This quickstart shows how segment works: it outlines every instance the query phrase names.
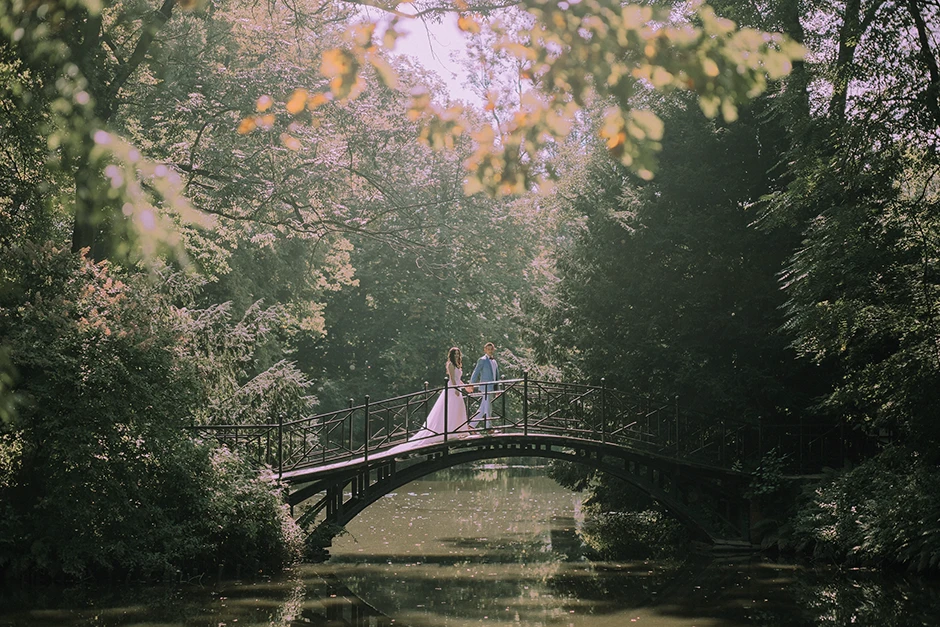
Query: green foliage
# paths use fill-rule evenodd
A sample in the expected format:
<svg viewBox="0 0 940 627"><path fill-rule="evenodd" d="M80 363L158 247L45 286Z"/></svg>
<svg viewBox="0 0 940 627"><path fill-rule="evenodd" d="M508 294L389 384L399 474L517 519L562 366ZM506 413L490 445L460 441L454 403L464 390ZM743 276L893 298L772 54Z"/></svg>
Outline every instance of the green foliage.
<svg viewBox="0 0 940 627"><path fill-rule="evenodd" d="M585 492L583 504L584 523L578 534L600 559L642 559L678 556L688 543L689 535L685 527L646 494L628 483L592 472L580 464L552 463L551 476L563 486Z"/></svg>
<svg viewBox="0 0 940 627"><path fill-rule="evenodd" d="M303 534L291 517L289 508L284 501L281 489L271 472L258 473L258 469L245 463L226 449L222 448L212 451L211 462L212 472L199 487L207 500L204 533L209 537L216 552L212 557L222 563L243 565L251 572L291 563L299 559L304 540Z"/></svg>
<svg viewBox="0 0 940 627"><path fill-rule="evenodd" d="M818 485L809 486L804 496L804 502L792 522L792 541L798 549L822 559L858 564L891 566L898 565L919 571L936 570L940 561L940 474L936 467L901 449L893 448L849 471L829 477Z"/></svg>
<svg viewBox="0 0 940 627"><path fill-rule="evenodd" d="M176 173L143 157L140 151L109 131L106 125L120 101L118 93L143 58L158 22L167 17L159 11L147 16L123 13L141 28L139 52L122 59L106 47L99 29L122 11L95 1L44 2L30 3L11 0L0 5L0 88L6 96L0 109L5 147L0 160L7 169L0 179L0 242L17 233L41 238L69 232L74 250L87 247L94 258L131 259L151 258L156 252L175 249L177 237L169 216L185 221L200 221L184 197ZM172 12L173 2L163 8Z"/></svg>
<svg viewBox="0 0 940 627"><path fill-rule="evenodd" d="M322 523L312 530L309 530L304 537L304 556L308 559L316 561L322 561L329 556L328 549L332 544L333 540L348 533L345 527L329 523Z"/></svg>
<svg viewBox="0 0 940 627"><path fill-rule="evenodd" d="M14 390L15 385L15 373L10 361L9 351L8 347L0 345L0 425L11 422L15 416L16 406L19 399Z"/></svg>
<svg viewBox="0 0 940 627"><path fill-rule="evenodd" d="M875 427L894 430L922 453L935 456L940 448L940 435L934 409L940 400L940 359L935 348L940 331L935 310L940 283L933 272L925 271L934 252L940 227L936 217L940 196L932 178L921 173L927 163L899 147L895 150L882 149L856 164L848 163L844 154L832 159L841 164L836 174L823 175L805 200L819 203L821 213L810 224L802 248L796 253L784 276L789 296L787 328L794 334L799 351L820 363L837 364L842 375L824 401L827 408L840 412L870 432Z"/></svg>
<svg viewBox="0 0 940 627"><path fill-rule="evenodd" d="M760 233L750 226L756 216L745 208L774 182L767 174L775 162L772 148L785 138L781 128L762 123L766 102L744 110L738 122L726 127L708 120L686 101L669 101L655 105L673 132L665 138L658 176L651 182L640 181L595 150L579 169L573 169L553 200L570 222L565 247L558 247L556 299L543 314L544 334L549 337L540 354L596 380L603 376L614 387L668 399L678 396L682 406L744 420L777 414L799 404L805 391L795 392L794 387L807 383L803 369L795 366L785 338L776 333L783 320L779 309L785 300L778 287L777 273L796 240L793 232Z"/></svg>
<svg viewBox="0 0 940 627"><path fill-rule="evenodd" d="M714 118L720 110L726 122L737 118L737 105L762 93L770 82L788 74L794 59L802 58L803 48L780 34L740 28L701 2L673 10L609 0L586 0L571 5L535 0L518 3L524 17L504 20L494 14L499 7L479 7L488 18L485 23L470 2L435 4L425 10L438 14L456 8L461 11L457 25L465 32L477 34L487 27L493 51L516 61L510 65L519 94L517 111L497 127L462 118L463 106L440 106L424 91L413 93L408 116L423 120L422 141L436 148L451 150L469 128L477 149L466 162L470 173L463 188L470 194L483 190L502 195L525 193L540 179L537 162L543 152L566 138L581 111L599 98L610 104L599 132L613 156L644 179L652 178L653 158L663 134L663 122L650 110L637 106L635 92L651 84L655 89L685 89L697 94L702 111ZM378 19L356 24L348 29L345 46L324 51L319 70L330 83L313 96L295 94L283 106L291 116L315 112L324 101L355 99L364 87L361 70L372 67L383 85L394 85L398 77L380 50L393 47L403 15L393 2L373 4L392 13L381 38L376 37ZM239 132L250 132L263 123L269 114L243 118ZM258 111L267 111L273 99L263 95ZM494 109L500 94L488 94L489 109ZM482 71L491 72L484 61Z"/></svg>
<svg viewBox="0 0 940 627"><path fill-rule="evenodd" d="M0 569L77 575L118 570L151 573L238 561L255 570L294 556L299 540L272 481L227 453L188 439L188 424L267 422L343 405L347 397L392 395L441 382L444 350L459 344L470 362L485 340L497 342L504 376L528 366L546 375L586 378L654 397L667 396L721 418L818 420L836 413L868 430L900 434L908 453L894 452L822 486L801 516L798 537L832 556L934 567L935 482L929 464L940 455L938 325L936 128L940 120L936 45L929 35L940 17L936 3L725 2L691 5L671 12L604 0L570 4L523 2L515 18L483 19L477 0L460 4L460 28L481 36L472 61L511 71L501 81L479 74L488 108L465 116L415 63L387 58L372 23L345 27L357 9L339 2L272 2L0 1L0 513ZM640 543L669 530L634 493L559 466L553 473L568 486L588 487L599 504L597 526ZM781 450L759 466L749 495L765 504L781 493ZM523 191L544 175L558 175L557 184L511 202L460 194L465 185L501 193ZM788 40L758 32L778 29L810 48L805 64ZM415 6L433 16L456 8L450 1L428 0ZM151 274L112 265L145 258Z"/></svg>
<svg viewBox="0 0 940 627"><path fill-rule="evenodd" d="M807 39L819 46L834 45L835 58L812 69L815 79L831 86L831 97L813 96L811 117L794 125L794 146L788 157L793 180L766 197L766 223L804 223L804 241L795 251L782 276L788 299L786 329L799 353L833 371L832 387L822 395L822 410L842 415L868 434L883 429L902 438L908 447L933 460L940 450L940 434L934 412L940 388L940 357L937 352L937 275L930 269L937 250L938 159L935 131L940 120L940 101L931 84L937 80L936 51L925 34L940 17L937 6L913 1L904 5L847 4L837 27L822 19L807 24ZM840 9L819 5L823 12Z"/></svg>
<svg viewBox="0 0 940 627"><path fill-rule="evenodd" d="M687 534L681 523L661 511L651 510L642 511L616 511L588 513L581 535L584 540L597 554L601 559L617 560L659 558L679 555L688 539Z"/></svg>
<svg viewBox="0 0 940 627"><path fill-rule="evenodd" d="M559 460L551 460L549 466L548 474L555 482L564 487L577 492L581 492L589 487L594 473L591 469L582 464L577 464L570 462Z"/></svg>
<svg viewBox="0 0 940 627"><path fill-rule="evenodd" d="M784 472L788 455L781 454L775 449L771 449L763 457L757 467L753 472L751 482L744 494L746 498L752 499L765 500L779 492L785 483Z"/></svg>
<svg viewBox="0 0 940 627"><path fill-rule="evenodd" d="M255 567L276 567L292 556L297 539L276 487L241 461L190 440L185 427L213 392L200 377L198 359L181 335L188 312L174 308L144 277L129 275L105 263L93 265L80 256L48 247L25 246L7 250L3 288L0 292L0 332L20 377L16 391L24 399L17 416L0 431L0 496L4 509L0 569L77 577L115 571L147 576L181 568L211 569L218 561L236 561Z"/></svg>

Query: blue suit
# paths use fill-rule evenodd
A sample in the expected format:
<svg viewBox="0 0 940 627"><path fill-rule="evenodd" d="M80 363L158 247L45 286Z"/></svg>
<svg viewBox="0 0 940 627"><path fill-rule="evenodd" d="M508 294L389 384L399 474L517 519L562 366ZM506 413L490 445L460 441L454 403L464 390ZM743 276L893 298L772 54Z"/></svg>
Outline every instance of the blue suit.
<svg viewBox="0 0 940 627"><path fill-rule="evenodd" d="M482 428L486 428L486 418L492 415L490 393L496 389L495 382L499 380L499 376L498 365L496 361L485 354L478 360L470 378L470 383L473 384L481 383L480 387L483 394L481 401L479 412L475 417L482 416L483 420Z"/></svg>

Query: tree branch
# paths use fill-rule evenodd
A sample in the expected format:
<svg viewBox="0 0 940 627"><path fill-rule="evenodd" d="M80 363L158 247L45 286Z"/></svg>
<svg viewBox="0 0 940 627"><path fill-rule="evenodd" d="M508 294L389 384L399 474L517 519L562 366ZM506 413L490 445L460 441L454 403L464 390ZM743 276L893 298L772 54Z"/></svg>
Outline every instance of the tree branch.
<svg viewBox="0 0 940 627"><path fill-rule="evenodd" d="M102 33L101 38L104 43L111 51L115 59L120 66L126 63L124 59L122 59L120 52L117 46L110 35L107 33Z"/></svg>
<svg viewBox="0 0 940 627"><path fill-rule="evenodd" d="M926 22L917 5L917 0L908 0L908 8L916 27L919 42L921 47L920 56L927 68L930 76L930 81L924 92L924 99L926 107L933 117L936 124L940 128L940 69L935 55L931 49Z"/></svg>
<svg viewBox="0 0 940 627"><path fill-rule="evenodd" d="M379 0L342 0L348 4L371 7L402 18L416 19L428 16L459 12L460 11L456 6L449 4L428 8L412 13L401 12L397 7L401 3L396 0L385 1ZM506 2L484 3L477 4L467 3L466 11L482 13L503 9L524 4L521 0L506 0Z"/></svg>
<svg viewBox="0 0 940 627"><path fill-rule="evenodd" d="M143 61L151 46L156 34L166 23L170 19L176 0L164 0L162 7L157 11L148 15L144 20L143 31L132 54L127 61L120 66L114 78L109 86L109 92L108 118L113 112L113 104L117 94L132 74Z"/></svg>

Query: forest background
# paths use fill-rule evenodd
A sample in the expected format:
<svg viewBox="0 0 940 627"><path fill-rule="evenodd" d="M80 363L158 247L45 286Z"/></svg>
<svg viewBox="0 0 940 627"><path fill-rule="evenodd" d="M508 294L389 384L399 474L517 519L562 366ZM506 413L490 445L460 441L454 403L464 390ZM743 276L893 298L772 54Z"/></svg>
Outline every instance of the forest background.
<svg viewBox="0 0 940 627"><path fill-rule="evenodd" d="M276 482L226 451L188 437L190 424L254 422L333 409L352 399L388 397L442 381L445 350L457 344L472 358L486 340L496 342L503 376L531 373L607 384L651 398L672 399L722 421L839 424L883 441L879 455L830 475L773 531L776 541L834 559L935 568L940 560L938 259L940 99L940 4L934 0L711 2L719 19L696 3L649 2L661 23L691 21L706 35L685 45L679 32L650 36L651 11L621 21L586 21L612 3L568 4L553 27L552 4L457 5L470 40L467 72L485 107L454 109L443 86L418 64L371 45L379 31L350 29L362 7L344 2L6 2L0 5L0 419L0 569L9 577L155 576L237 563L253 570L276 568L300 555L302 537L281 501ZM726 19L751 32L780 32L806 48L781 70L763 48L727 53L736 30ZM604 479L576 476L567 483L591 488L607 508L631 506ZM532 15L573 39L538 50ZM581 76L544 60L582 45ZM454 4L413 3L431 21ZM648 73L621 72L620 58Z"/></svg>

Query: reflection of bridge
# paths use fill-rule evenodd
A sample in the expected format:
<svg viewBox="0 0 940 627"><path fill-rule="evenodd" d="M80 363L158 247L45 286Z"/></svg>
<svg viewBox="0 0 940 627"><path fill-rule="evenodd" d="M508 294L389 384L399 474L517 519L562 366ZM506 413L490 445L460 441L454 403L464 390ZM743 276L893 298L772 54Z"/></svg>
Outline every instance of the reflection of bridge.
<svg viewBox="0 0 940 627"><path fill-rule="evenodd" d="M756 426L729 423L689 412L679 412L677 405L655 406L632 399L615 390L602 386L531 380L527 377L502 381L491 403L497 417L487 432L454 424L403 451L391 449L408 440L424 426L427 414L443 388L428 389L395 398L353 406L329 413L263 425L220 425L196 427L204 436L216 439L263 464L268 464L291 489L289 500L292 507L315 498L302 515L303 524L316 527L327 540L367 506L401 486L433 472L459 464L492 458L541 457L578 463L629 482L665 506L700 539L709 542L749 542L751 508L745 492L752 475L735 468L760 451L762 434ZM463 398L471 417L480 404L479 393ZM804 441L809 447L823 438Z"/></svg>

